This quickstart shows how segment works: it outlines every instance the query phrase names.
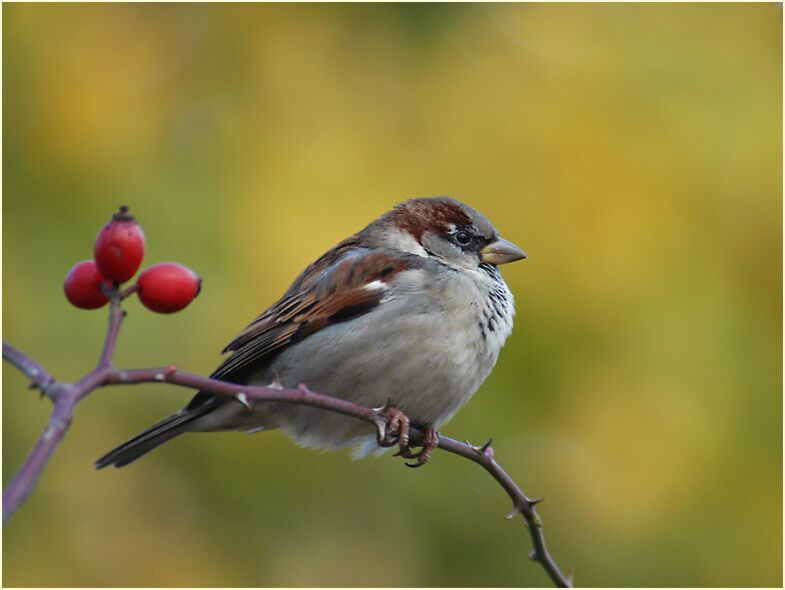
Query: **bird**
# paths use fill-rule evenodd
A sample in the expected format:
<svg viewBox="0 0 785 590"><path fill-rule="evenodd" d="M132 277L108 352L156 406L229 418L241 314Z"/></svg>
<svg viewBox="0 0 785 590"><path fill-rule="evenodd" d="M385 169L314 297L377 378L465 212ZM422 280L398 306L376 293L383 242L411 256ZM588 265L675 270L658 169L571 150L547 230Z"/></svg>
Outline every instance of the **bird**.
<svg viewBox="0 0 785 590"><path fill-rule="evenodd" d="M437 432L473 395L490 373L513 327L514 297L497 267L528 257L520 248L502 237L481 212L455 199L445 196L414 198L401 203L322 255L297 277L283 296L237 335L222 352L231 352L210 377L238 384L274 385L292 388L299 386L388 412L390 431L380 434L373 424L354 418L302 405L266 402L249 407L234 398L200 391L183 409L157 423L98 459L95 467L125 466L158 446L186 432L237 431L253 432L280 429L299 446L328 450L353 447L355 459L383 452L397 440L405 457L417 457L422 465L435 445ZM426 437L419 455L407 447L409 423L425 429Z"/></svg>

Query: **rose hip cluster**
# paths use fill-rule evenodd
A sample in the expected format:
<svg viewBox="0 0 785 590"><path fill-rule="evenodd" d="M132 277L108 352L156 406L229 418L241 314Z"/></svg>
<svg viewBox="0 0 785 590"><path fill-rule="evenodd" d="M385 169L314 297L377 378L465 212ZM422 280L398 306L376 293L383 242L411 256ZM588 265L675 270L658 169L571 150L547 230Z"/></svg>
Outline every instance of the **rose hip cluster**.
<svg viewBox="0 0 785 590"><path fill-rule="evenodd" d="M133 277L140 266L144 255L145 239L143 231L126 206L122 206L99 232L94 243L94 259L77 263L67 274L64 285L65 295L74 306L85 309L98 309L108 302L108 293ZM184 266L170 261L154 265L146 269L139 275L134 289L143 305L154 312L165 313L177 312L187 306L200 292L201 280L196 273Z"/></svg>

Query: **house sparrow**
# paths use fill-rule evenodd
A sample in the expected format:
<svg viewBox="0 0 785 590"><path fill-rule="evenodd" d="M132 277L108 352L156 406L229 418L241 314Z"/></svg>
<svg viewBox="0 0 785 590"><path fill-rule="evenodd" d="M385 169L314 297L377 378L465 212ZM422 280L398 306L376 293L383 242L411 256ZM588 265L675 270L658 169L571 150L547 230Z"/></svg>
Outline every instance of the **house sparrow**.
<svg viewBox="0 0 785 590"><path fill-rule="evenodd" d="M513 297L496 266L527 257L521 249L500 237L485 215L449 197L415 198L400 204L326 253L305 269L279 301L252 322L223 350L232 352L210 377L235 383L263 385L275 383L292 388L304 383L312 390L333 395L368 407L387 406L404 456L417 457L405 448L408 419L425 429L433 446L434 429L448 421L469 399L492 370L504 342L511 332L514 312ZM95 467L123 466L181 433L228 430L256 431L280 428L299 445L330 450L354 445L357 458L391 445L388 437L377 438L373 424L353 418L304 406L275 403L256 403L251 410L235 399L200 391L185 408L151 427L99 459Z"/></svg>

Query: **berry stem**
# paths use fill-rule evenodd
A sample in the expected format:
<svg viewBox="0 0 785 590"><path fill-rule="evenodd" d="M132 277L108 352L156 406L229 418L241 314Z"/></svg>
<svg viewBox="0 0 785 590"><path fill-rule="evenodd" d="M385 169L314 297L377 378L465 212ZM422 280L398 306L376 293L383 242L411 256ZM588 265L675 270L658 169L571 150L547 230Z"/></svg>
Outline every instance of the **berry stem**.
<svg viewBox="0 0 785 590"><path fill-rule="evenodd" d="M110 304L108 327L100 358L96 368L101 369L111 367L113 358L120 329L125 313L121 308L120 304L122 297L120 292L116 286L110 292Z"/></svg>
<svg viewBox="0 0 785 590"><path fill-rule="evenodd" d="M134 283L134 284L121 291L119 296L121 301L125 299L134 293L138 290L138 283Z"/></svg>

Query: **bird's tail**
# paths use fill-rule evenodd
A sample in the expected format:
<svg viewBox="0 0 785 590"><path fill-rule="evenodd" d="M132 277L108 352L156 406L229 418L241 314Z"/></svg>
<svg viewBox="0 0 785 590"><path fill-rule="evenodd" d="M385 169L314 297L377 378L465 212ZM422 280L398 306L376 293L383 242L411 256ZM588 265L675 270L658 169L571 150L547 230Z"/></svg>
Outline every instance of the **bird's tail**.
<svg viewBox="0 0 785 590"><path fill-rule="evenodd" d="M186 409L170 416L148 428L123 444L109 452L96 461L95 466L98 469L111 465L119 467L129 464L148 452L171 439L187 431L190 422L203 415L205 411Z"/></svg>

